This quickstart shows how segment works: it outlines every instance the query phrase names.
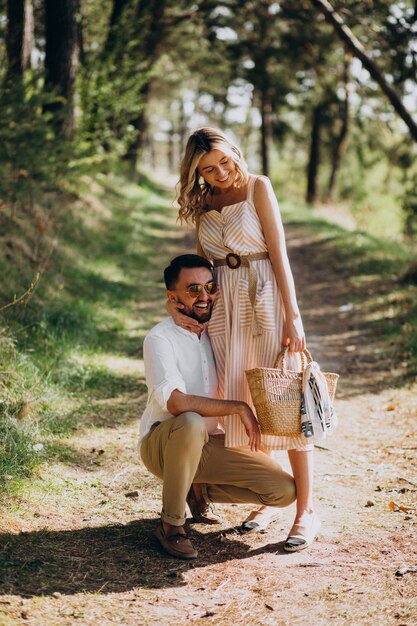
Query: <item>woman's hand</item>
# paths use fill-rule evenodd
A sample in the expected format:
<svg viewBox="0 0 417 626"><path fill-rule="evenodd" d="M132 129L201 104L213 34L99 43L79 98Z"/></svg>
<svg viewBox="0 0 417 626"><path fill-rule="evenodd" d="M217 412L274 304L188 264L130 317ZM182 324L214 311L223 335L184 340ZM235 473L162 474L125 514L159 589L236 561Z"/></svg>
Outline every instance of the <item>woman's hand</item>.
<svg viewBox="0 0 417 626"><path fill-rule="evenodd" d="M300 315L299 315L292 320L287 320L285 324L284 332L283 345L288 347L291 352L303 352L306 347L306 343L304 331L302 321Z"/></svg>
<svg viewBox="0 0 417 626"><path fill-rule="evenodd" d="M184 314L180 311L184 308L184 305L178 302L167 299L166 308L169 315L171 315L176 325L180 326L186 330L199 334L206 325L200 323L196 320Z"/></svg>

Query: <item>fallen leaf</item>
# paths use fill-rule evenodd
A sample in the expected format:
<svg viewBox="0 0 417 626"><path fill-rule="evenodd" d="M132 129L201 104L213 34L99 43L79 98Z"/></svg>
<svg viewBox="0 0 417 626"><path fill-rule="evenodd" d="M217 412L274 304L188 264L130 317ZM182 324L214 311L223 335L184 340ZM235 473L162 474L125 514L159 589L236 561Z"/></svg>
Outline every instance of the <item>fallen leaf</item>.
<svg viewBox="0 0 417 626"><path fill-rule="evenodd" d="M415 507L413 507L405 506L394 501L390 501L388 505L389 509L394 512L402 511L407 513L411 512L415 512Z"/></svg>
<svg viewBox="0 0 417 626"><path fill-rule="evenodd" d="M395 410L396 407L394 405L390 404L386 407L387 412L388 411L392 411Z"/></svg>

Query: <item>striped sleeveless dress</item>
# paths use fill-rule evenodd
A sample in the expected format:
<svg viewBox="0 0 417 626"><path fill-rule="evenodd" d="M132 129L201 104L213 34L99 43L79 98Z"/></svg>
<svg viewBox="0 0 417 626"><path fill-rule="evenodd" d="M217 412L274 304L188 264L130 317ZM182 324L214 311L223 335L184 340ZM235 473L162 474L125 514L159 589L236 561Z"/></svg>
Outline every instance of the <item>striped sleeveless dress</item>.
<svg viewBox="0 0 417 626"><path fill-rule="evenodd" d="M219 383L219 395L224 399L245 401L254 409L244 370L256 367L272 367L281 348L285 317L282 301L271 262L268 258L250 262L257 272L257 287L254 308L261 334L253 337L252 328L252 307L249 297L249 268L242 265L235 270L223 265L214 270L220 288L208 328L215 358ZM209 259L223 259L231 252L242 256L268 251L253 199L253 190L256 177L250 176L246 200L223 207L221 211L211 210L204 213L200 219L198 235L203 250ZM287 450L291 449L306 450L312 448L301 434L293 437L262 436L262 445L269 450ZM229 447L247 446L248 439L239 417L235 415L229 415L223 420L226 433L225 445Z"/></svg>

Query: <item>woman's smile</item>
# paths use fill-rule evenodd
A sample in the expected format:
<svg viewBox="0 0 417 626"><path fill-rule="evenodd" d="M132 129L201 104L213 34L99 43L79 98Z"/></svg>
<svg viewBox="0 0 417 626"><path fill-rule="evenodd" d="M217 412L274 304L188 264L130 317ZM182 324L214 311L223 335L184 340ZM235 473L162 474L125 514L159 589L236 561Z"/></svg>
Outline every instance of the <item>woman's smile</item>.
<svg viewBox="0 0 417 626"><path fill-rule="evenodd" d="M236 168L233 159L227 154L221 150L213 149L201 158L198 168L200 174L208 184L218 188L226 189L233 184L236 176Z"/></svg>

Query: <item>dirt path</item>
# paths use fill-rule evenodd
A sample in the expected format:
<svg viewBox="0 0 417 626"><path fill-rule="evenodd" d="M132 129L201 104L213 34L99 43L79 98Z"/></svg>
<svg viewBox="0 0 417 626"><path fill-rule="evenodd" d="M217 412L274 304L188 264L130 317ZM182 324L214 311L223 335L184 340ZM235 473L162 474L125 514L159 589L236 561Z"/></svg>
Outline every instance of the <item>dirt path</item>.
<svg viewBox="0 0 417 626"><path fill-rule="evenodd" d="M400 387L400 366L391 363L383 341L364 313L358 293L351 308L352 288L347 277L330 268L328 242L313 239L298 228L290 227L287 231L292 262L311 351L324 368L341 373L336 405L341 423L337 434L316 452L317 502L323 525L322 538L307 551L286 555L281 548L293 516L293 508L283 511L282 519L263 534L242 537L234 530L251 507L222 506L223 525L214 528L190 523L190 533L199 550L199 559L192 563L180 562L161 553L151 535L159 513L159 484L137 462L135 447L138 424L138 403L143 406L145 394L97 402L97 409L107 416L99 428L90 429L88 420L67 444L77 450L70 463L45 467L30 493L22 496L5 513L2 522L0 577L4 595L0 599L0 624L65 625L217 624L310 625L390 624L412 626L417 624L417 516L407 512L389 510L389 501L414 505L417 499L416 386ZM141 361L121 359L118 366L143 376Z"/></svg>

